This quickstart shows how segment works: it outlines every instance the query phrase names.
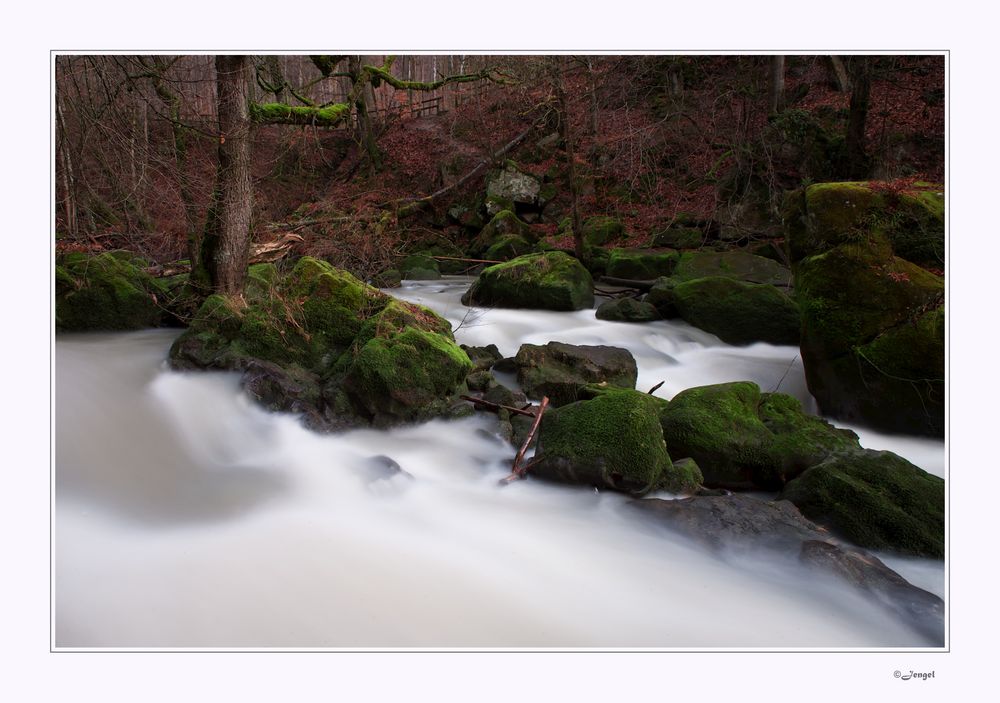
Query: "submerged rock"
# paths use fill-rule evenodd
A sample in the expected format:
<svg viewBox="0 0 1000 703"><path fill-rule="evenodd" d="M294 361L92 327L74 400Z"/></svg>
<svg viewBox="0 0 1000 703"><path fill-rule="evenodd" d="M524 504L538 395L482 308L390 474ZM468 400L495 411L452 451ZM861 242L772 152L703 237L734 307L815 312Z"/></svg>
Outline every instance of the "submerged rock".
<svg viewBox="0 0 1000 703"><path fill-rule="evenodd" d="M538 398L547 395L554 406L563 405L577 400L581 389L587 384L602 383L621 388L634 389L637 377L637 366L634 358L628 350L609 346L579 346L556 342L551 342L545 345L523 344L514 359L517 370L518 382L529 397Z"/></svg>
<svg viewBox="0 0 1000 703"><path fill-rule="evenodd" d="M658 414L663 401L636 391L609 388L597 391L594 397L549 410L543 417L538 438L537 461L531 472L540 478L599 487L639 495L658 489L679 493L692 493L702 481L695 464L674 466L667 451L658 419Z"/></svg>
<svg viewBox="0 0 1000 703"><path fill-rule="evenodd" d="M502 264L498 264L485 269L462 298L463 304L473 306L486 306L559 310L563 311L584 309L593 307L593 282L590 274L577 259L562 252L555 251L521 256Z"/></svg>
<svg viewBox="0 0 1000 703"><path fill-rule="evenodd" d="M894 551L899 553L940 558L944 557L944 480L920 469L904 459L890 452L860 450L855 452L835 454L808 469L784 487L780 497L793 503L809 518L827 526L860 546Z"/></svg>
<svg viewBox="0 0 1000 703"><path fill-rule="evenodd" d="M854 432L836 428L819 418L804 413L796 398L780 393L762 393L757 385L751 382L735 382L686 389L675 396L660 415L667 448L673 456L694 458L701 468L706 486L734 489L760 488L770 490L780 489L785 483L834 453L861 449Z"/></svg>
<svg viewBox="0 0 1000 703"><path fill-rule="evenodd" d="M788 501L780 500L771 502L734 493L728 496L696 497L676 500L644 499L633 502L629 505L644 512L661 524L723 554L769 552L780 557L802 563L839 579L863 591L928 638L929 643L938 646L943 643L943 601L938 597L911 584L872 555L849 545L836 543L829 534L808 520Z"/></svg>

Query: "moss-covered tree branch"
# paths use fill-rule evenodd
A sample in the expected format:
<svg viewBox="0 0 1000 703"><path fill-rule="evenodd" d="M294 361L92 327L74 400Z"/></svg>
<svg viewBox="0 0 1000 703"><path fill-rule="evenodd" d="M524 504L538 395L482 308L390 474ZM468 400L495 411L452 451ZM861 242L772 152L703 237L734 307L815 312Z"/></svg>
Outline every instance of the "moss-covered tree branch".
<svg viewBox="0 0 1000 703"><path fill-rule="evenodd" d="M266 103L264 104L250 104L250 116L253 122L260 124L280 124L333 127L337 126L350 115L350 107L348 103L338 103L325 107L293 106L281 103Z"/></svg>
<svg viewBox="0 0 1000 703"><path fill-rule="evenodd" d="M490 72L486 69L474 74L459 74L445 77L437 81L429 82L403 80L391 75L391 60L382 66L366 65L362 69L370 75L372 81L376 86L379 81L383 81L392 87L403 90L432 91L449 84L456 83L473 82L492 79Z"/></svg>

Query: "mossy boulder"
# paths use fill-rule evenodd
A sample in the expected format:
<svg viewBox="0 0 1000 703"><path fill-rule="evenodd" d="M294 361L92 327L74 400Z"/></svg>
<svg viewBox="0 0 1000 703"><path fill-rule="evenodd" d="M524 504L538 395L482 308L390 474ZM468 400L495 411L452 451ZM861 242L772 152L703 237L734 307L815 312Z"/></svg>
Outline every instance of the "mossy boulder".
<svg viewBox="0 0 1000 703"><path fill-rule="evenodd" d="M597 308L595 315L598 319L609 321L628 322L647 322L662 319L656 307L647 302L643 302L630 298L620 298L606 301Z"/></svg>
<svg viewBox="0 0 1000 703"><path fill-rule="evenodd" d="M461 301L467 305L560 310L577 310L593 307L593 282L590 274L577 259L562 252L554 251L526 255L486 268L463 296Z"/></svg>
<svg viewBox="0 0 1000 703"><path fill-rule="evenodd" d="M750 283L767 284L784 287L791 286L792 276L790 271L776 261L741 251L707 252L682 252L672 275L678 282L710 277L726 277Z"/></svg>
<svg viewBox="0 0 1000 703"><path fill-rule="evenodd" d="M426 254L414 254L403 259L399 266L400 273L403 280L437 280L441 278L441 272L437 261Z"/></svg>
<svg viewBox="0 0 1000 703"><path fill-rule="evenodd" d="M808 387L825 414L887 431L942 436L944 429L944 280L910 262L892 255L887 246L879 248L852 242L804 259L796 266L797 292L802 314L802 353Z"/></svg>
<svg viewBox="0 0 1000 703"><path fill-rule="evenodd" d="M944 268L944 191L939 186L923 183L902 190L875 182L817 183L786 195L782 211L790 260L794 263L806 257L821 254L843 244L852 243L888 244L893 250L895 255L925 267Z"/></svg>
<svg viewBox="0 0 1000 703"><path fill-rule="evenodd" d="M800 319L798 306L788 294L771 285L745 283L731 278L711 277L679 283L669 291L670 303L666 301L666 292L661 288L654 299L660 300L663 310L670 304L678 316L690 324L716 335L726 343L740 345L762 342L778 345L798 345L800 333Z"/></svg>
<svg viewBox="0 0 1000 703"><path fill-rule="evenodd" d="M582 225L584 243L590 245L601 246L619 238L625 233L624 225L619 218L610 216L593 216L586 219Z"/></svg>
<svg viewBox="0 0 1000 703"><path fill-rule="evenodd" d="M656 233L653 237L651 242L654 247L665 247L675 249L695 249L703 245L707 240L705 234L700 228L694 227L671 227Z"/></svg>
<svg viewBox="0 0 1000 703"><path fill-rule="evenodd" d="M673 456L693 458L701 469L706 486L733 489L758 488L776 490L805 470L834 453L861 449L854 432L835 428L825 421L804 413L796 398L780 393L762 393L757 385L751 382L735 382L686 389L673 398L660 415L668 450Z"/></svg>
<svg viewBox="0 0 1000 703"><path fill-rule="evenodd" d="M863 451L834 455L807 470L785 486L779 497L795 504L805 516L836 531L859 546L913 555L940 558L944 557L944 481L918 468L902 458L889 452Z"/></svg>
<svg viewBox="0 0 1000 703"><path fill-rule="evenodd" d="M537 456L539 460L533 467L532 474L546 479L611 489L639 496L657 488L681 494L694 492L702 481L696 465L689 463L675 468L666 449L657 416L664 401L634 390L606 389L596 393L594 397L550 410L544 414L539 432Z"/></svg>
<svg viewBox="0 0 1000 703"><path fill-rule="evenodd" d="M609 346L581 346L555 342L544 345L523 344L514 359L519 383L529 397L540 398L547 395L554 406L563 405L577 400L583 387L593 383L603 383L613 387L634 389L637 377L637 366L634 358L628 350Z"/></svg>
<svg viewBox="0 0 1000 703"><path fill-rule="evenodd" d="M505 261L530 253L534 250L534 245L522 236L518 235L504 235L495 241L483 254L484 259L492 261Z"/></svg>
<svg viewBox="0 0 1000 703"><path fill-rule="evenodd" d="M492 247L496 245L505 237L518 237L530 243L534 243L537 239L530 226L518 218L512 210L506 209L498 212L472 241L469 245L468 252L471 258L486 258L485 253Z"/></svg>
<svg viewBox="0 0 1000 703"><path fill-rule="evenodd" d="M127 252L107 252L95 255L75 253L62 255L56 263L55 276L56 331L127 330L140 329L160 325L164 318L164 305L168 299L169 286L145 273L143 269L148 263Z"/></svg>
<svg viewBox="0 0 1000 703"><path fill-rule="evenodd" d="M418 420L444 413L451 398L473 365L454 341L449 323L428 309L394 299L325 262L305 256L288 275L280 276L271 264L254 272L241 300L214 294L205 300L187 331L176 340L169 354L174 368L232 369L247 372L248 389L270 407L307 412L313 426L337 427L371 423L382 425Z"/></svg>
<svg viewBox="0 0 1000 703"><path fill-rule="evenodd" d="M676 267L680 255L674 250L652 252L647 250L625 249L612 249L606 269L607 276L619 278L638 280L649 280L664 276L670 276Z"/></svg>

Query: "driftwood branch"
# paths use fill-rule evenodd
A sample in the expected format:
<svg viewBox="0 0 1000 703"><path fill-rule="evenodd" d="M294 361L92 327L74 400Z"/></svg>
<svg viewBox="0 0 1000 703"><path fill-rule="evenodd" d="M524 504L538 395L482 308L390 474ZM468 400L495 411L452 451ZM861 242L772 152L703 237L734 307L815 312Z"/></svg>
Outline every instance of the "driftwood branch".
<svg viewBox="0 0 1000 703"><path fill-rule="evenodd" d="M474 263L482 263L497 264L504 263L503 261L497 260L476 259L468 258L444 256L431 256L430 258L437 260L446 260L463 262Z"/></svg>
<svg viewBox="0 0 1000 703"><path fill-rule="evenodd" d="M513 465L511 474L500 482L503 485L524 477L527 471L535 462L532 462L524 466L521 466L524 456L532 442L539 427L543 415L549 403L549 398L546 396L542 398L541 403L535 416L535 420L530 430L516 456Z"/></svg>
<svg viewBox="0 0 1000 703"><path fill-rule="evenodd" d="M661 381L652 387L647 393L647 394L652 395L659 389L664 385L665 381Z"/></svg>
<svg viewBox="0 0 1000 703"><path fill-rule="evenodd" d="M461 395L460 398L491 410L495 412L502 410L506 410L511 413L523 415L535 418L535 414L529 411L494 403L486 400L465 395Z"/></svg>

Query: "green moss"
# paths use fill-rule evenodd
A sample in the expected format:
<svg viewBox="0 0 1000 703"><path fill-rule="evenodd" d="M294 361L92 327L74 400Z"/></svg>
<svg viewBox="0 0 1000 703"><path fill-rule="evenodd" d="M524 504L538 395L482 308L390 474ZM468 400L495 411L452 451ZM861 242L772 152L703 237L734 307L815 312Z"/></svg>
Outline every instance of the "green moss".
<svg viewBox="0 0 1000 703"><path fill-rule="evenodd" d="M148 263L126 252L108 252L97 255L72 254L62 257L56 266L56 331L119 330L138 329L160 325L165 312L156 294L162 292L152 278L141 269Z"/></svg>
<svg viewBox="0 0 1000 703"><path fill-rule="evenodd" d="M587 244L599 246L619 238L623 235L625 231L624 226L620 219L610 216L593 216L586 219L582 226L584 240Z"/></svg>
<svg viewBox="0 0 1000 703"><path fill-rule="evenodd" d="M788 269L773 260L739 251L716 252L700 251L682 253L672 275L677 281L688 281L700 278L713 277L726 277L751 283L787 286L792 283L792 276Z"/></svg>
<svg viewBox="0 0 1000 703"><path fill-rule="evenodd" d="M485 269L462 299L463 304L472 305L559 310L574 310L593 307L593 281L588 271L574 258L562 252L555 251L526 255Z"/></svg>
<svg viewBox="0 0 1000 703"><path fill-rule="evenodd" d="M706 238L704 233L701 229L693 227L672 227L656 233L653 237L652 242L653 247L666 247L676 249L694 249L700 247L704 243Z"/></svg>
<svg viewBox="0 0 1000 703"><path fill-rule="evenodd" d="M653 305L647 302L641 302L631 298L622 298L606 301L597 308L595 315L597 319L622 322L647 322L661 319L661 315Z"/></svg>
<svg viewBox="0 0 1000 703"><path fill-rule="evenodd" d="M521 220L513 213L512 206L499 211L473 240L469 246L469 253L472 258L484 258L487 251L505 237L515 236L532 243L538 240L529 226Z"/></svg>
<svg viewBox="0 0 1000 703"><path fill-rule="evenodd" d="M281 103L268 103L262 104L250 103L250 116L253 121L264 124L285 124L327 126L336 126L350 114L350 106L346 103L335 104L327 107L291 106Z"/></svg>
<svg viewBox="0 0 1000 703"><path fill-rule="evenodd" d="M518 235L505 235L496 240L483 254L483 258L487 260L495 260L506 261L532 252L533 246L529 241Z"/></svg>
<svg viewBox="0 0 1000 703"><path fill-rule="evenodd" d="M543 418L539 436L539 456L541 460L534 470L535 474L544 478L609 488L641 496L655 488L681 493L695 491L700 482L700 476L689 467L684 472L675 472L664 443L657 416L661 406L657 399L637 391L616 390L599 393L596 397L548 411Z"/></svg>
<svg viewBox="0 0 1000 703"><path fill-rule="evenodd" d="M760 341L778 345L797 345L799 341L800 321L798 305L789 296L770 285L756 285L722 277L710 277L678 283L671 291L671 302L678 315L688 323L714 334L729 344L744 345Z"/></svg>
<svg viewBox="0 0 1000 703"><path fill-rule="evenodd" d="M739 489L755 487L774 490L804 470L822 460L832 452L858 449L857 437L851 432L834 428L822 420L805 414L795 399L783 394L761 394L759 387L752 382L737 382L686 389L676 396L660 415L664 436L671 455L693 458L702 469L706 485Z"/></svg>
<svg viewBox="0 0 1000 703"><path fill-rule="evenodd" d="M806 517L832 528L856 544L865 548L890 550L906 554L939 558L944 557L944 481L918 468L891 452L865 451L836 455L809 469L786 486L779 497L795 504Z"/></svg>
<svg viewBox="0 0 1000 703"><path fill-rule="evenodd" d="M679 259L679 254L674 250L652 253L647 251L630 249L612 249L607 267L607 275L612 277L641 280L648 280L671 275L676 267Z"/></svg>

